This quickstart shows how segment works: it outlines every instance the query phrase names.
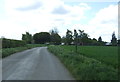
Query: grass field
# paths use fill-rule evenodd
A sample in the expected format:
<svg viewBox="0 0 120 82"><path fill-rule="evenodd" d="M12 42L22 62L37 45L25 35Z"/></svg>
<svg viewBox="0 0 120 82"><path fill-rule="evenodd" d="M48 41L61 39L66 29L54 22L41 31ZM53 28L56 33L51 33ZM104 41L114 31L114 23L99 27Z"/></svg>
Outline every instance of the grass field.
<svg viewBox="0 0 120 82"><path fill-rule="evenodd" d="M75 47L73 46L49 46L48 49L60 59L63 64L67 67L74 77L78 80L117 80L118 75L118 71L117 66L118 65L117 60L118 59L117 56L118 55L117 52L117 47L101 46L86 46L78 47L78 53L75 53Z"/></svg>
<svg viewBox="0 0 120 82"><path fill-rule="evenodd" d="M116 68L118 65L118 47L108 46L78 46L78 53L80 53L82 55L92 58L96 59L106 64L111 65ZM67 50L70 51L68 50L72 51L75 51L75 47L73 46L63 46L62 48Z"/></svg>

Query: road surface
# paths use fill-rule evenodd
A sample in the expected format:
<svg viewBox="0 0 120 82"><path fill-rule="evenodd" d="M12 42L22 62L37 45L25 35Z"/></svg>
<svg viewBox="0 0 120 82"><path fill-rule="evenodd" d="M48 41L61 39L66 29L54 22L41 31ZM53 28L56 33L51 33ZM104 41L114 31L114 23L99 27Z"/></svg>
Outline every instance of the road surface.
<svg viewBox="0 0 120 82"><path fill-rule="evenodd" d="M3 59L2 62L2 75L3 73L2 78L4 80L74 80L74 79L68 71L64 66L59 60L57 57L52 54L48 52L47 47L36 47L38 48L34 48L32 49L26 50L22 52L17 53Z"/></svg>

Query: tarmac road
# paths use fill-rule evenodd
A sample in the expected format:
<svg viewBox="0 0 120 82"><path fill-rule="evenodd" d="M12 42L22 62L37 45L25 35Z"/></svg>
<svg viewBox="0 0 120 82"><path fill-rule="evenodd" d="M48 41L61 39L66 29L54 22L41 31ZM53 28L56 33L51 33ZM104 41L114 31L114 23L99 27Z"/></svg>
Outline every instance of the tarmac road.
<svg viewBox="0 0 120 82"><path fill-rule="evenodd" d="M48 52L47 47L39 47L35 48L23 51L23 52L16 53L10 56L3 59L2 60L2 80L74 80L74 78L72 76L64 66L59 60L57 57L52 54Z"/></svg>

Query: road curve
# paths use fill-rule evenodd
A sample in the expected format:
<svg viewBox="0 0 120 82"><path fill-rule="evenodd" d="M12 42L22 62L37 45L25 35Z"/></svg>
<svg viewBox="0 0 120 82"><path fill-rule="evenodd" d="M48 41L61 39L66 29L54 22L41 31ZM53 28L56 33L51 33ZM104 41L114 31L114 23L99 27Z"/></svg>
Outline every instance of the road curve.
<svg viewBox="0 0 120 82"><path fill-rule="evenodd" d="M32 49L26 50L22 52L17 53L3 59L2 62L2 80L74 80L74 79L68 71L64 66L59 60L57 57L52 54L48 52L47 47L36 47L38 48L34 48Z"/></svg>

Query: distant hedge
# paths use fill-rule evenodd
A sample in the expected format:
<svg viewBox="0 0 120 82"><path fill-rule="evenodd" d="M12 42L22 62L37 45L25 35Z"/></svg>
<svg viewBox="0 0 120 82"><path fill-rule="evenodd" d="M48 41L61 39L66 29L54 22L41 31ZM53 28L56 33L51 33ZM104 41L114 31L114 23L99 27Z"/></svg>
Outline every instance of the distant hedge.
<svg viewBox="0 0 120 82"><path fill-rule="evenodd" d="M24 46L26 45L25 41L20 40L16 40L3 38L2 41L2 48L12 48Z"/></svg>

